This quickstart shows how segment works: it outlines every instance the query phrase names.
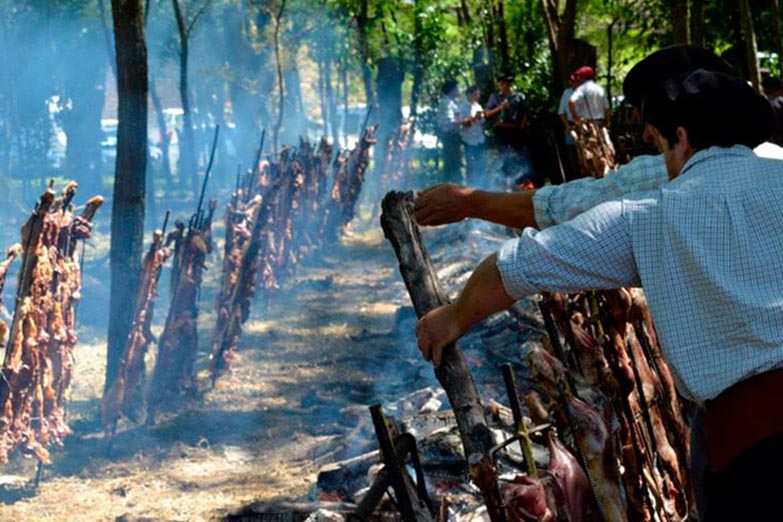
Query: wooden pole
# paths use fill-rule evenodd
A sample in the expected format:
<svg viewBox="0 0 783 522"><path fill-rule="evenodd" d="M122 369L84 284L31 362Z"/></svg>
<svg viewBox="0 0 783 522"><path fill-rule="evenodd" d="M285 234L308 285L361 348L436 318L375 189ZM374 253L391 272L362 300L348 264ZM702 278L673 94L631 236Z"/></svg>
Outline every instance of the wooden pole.
<svg viewBox="0 0 783 522"><path fill-rule="evenodd" d="M472 375L457 344L453 343L444 348L441 365L435 369L435 374L446 392L455 415L461 438L473 481L480 489L485 500L490 517L493 522L505 521L506 517L497 485L497 472L489 454L493 444L491 435ZM448 303L448 297L439 284L431 261L422 243L418 227L413 216L414 196L412 192L399 192L391 191L384 197L382 204L381 224L386 238L391 242L398 257L400 271L410 295L417 316L421 317L431 310Z"/></svg>

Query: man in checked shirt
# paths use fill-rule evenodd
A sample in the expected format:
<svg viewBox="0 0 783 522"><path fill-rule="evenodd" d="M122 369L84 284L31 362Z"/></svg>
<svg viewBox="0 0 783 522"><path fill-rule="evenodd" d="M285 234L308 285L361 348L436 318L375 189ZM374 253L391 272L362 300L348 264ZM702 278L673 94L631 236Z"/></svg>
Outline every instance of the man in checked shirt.
<svg viewBox="0 0 783 522"><path fill-rule="evenodd" d="M702 69L672 76L665 60L659 59L664 50L641 61L629 74L623 87L627 98L638 96L649 135L661 152L671 181L660 188L604 203L563 224L539 232L529 227L478 266L455 303L434 309L417 323L416 334L424 358L440 365L443 347L457 339L479 320L512 304L517 299L543 291L566 292L643 285L663 349L682 395L700 408L692 423L692 475L704 478L695 484L701 520L766 520L777 503L776 495L783 483L777 474L771 481L763 471L783 465L783 409L776 403L783 394L783 336L780 320L783 309L783 205L783 162L757 157L751 150L772 135L773 121L769 104L740 78ZM727 109L716 114L715 105Z"/></svg>

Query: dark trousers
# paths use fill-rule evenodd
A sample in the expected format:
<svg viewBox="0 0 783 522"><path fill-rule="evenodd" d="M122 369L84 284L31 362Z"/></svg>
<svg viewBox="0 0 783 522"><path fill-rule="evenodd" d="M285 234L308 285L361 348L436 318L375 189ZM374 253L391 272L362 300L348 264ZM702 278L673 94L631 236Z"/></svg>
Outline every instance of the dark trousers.
<svg viewBox="0 0 783 522"><path fill-rule="evenodd" d="M718 472L705 470L703 480L705 511L702 522L741 521L762 521L783 520L781 501L783 494L783 432L764 439L738 456Z"/></svg>
<svg viewBox="0 0 783 522"><path fill-rule="evenodd" d="M469 186L484 188L489 188L489 174L486 167L486 148L484 144L476 145L463 144L465 152L467 181Z"/></svg>
<svg viewBox="0 0 783 522"><path fill-rule="evenodd" d="M444 133L441 138L442 143L443 161L443 172L442 181L460 184L464 183L462 171L462 143L460 135L456 132L452 133Z"/></svg>

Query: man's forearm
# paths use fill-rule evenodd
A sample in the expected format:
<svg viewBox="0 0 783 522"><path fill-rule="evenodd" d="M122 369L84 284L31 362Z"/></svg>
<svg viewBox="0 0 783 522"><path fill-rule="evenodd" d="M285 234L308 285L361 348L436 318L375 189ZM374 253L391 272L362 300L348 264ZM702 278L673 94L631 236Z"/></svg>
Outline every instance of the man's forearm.
<svg viewBox="0 0 783 522"><path fill-rule="evenodd" d="M475 190L468 195L466 208L468 217L480 219L515 228L536 227L536 223L533 202L534 190L529 190L506 193Z"/></svg>
<svg viewBox="0 0 783 522"><path fill-rule="evenodd" d="M506 309L512 305L515 301L506 291L499 271L497 267L497 254L493 254L480 263L471 275L455 303L455 315L465 331L471 326L492 314Z"/></svg>
<svg viewBox="0 0 783 522"><path fill-rule="evenodd" d="M428 361L432 360L436 367L440 365L444 347L460 338L470 327L491 314L505 309L512 305L514 301L506 292L497 265L497 255L492 255L481 263L471 275L465 287L455 303L435 308L423 316L418 322L415 329L418 345L424 359Z"/></svg>

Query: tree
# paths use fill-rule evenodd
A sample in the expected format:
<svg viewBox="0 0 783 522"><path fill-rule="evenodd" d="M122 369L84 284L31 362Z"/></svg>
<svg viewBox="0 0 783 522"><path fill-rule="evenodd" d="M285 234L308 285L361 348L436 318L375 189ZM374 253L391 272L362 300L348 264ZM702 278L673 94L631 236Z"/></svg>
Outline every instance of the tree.
<svg viewBox="0 0 783 522"><path fill-rule="evenodd" d="M115 171L111 225L110 270L111 288L110 292L107 364L104 390L109 390L118 374L126 340L131 328L133 306L129 304L135 302L140 277L143 240L146 167L147 153L147 118L148 84L147 55L142 0L112 0L112 11L115 40L118 92L118 114L117 157Z"/></svg>
<svg viewBox="0 0 783 522"><path fill-rule="evenodd" d="M551 0L540 0L540 4L547 30L547 35L552 56L553 68L556 91L561 91L565 85L572 66L571 54L573 47L577 9L577 0L567 0L562 14L558 11L559 2Z"/></svg>
<svg viewBox="0 0 783 522"><path fill-rule="evenodd" d="M747 66L747 70L748 78L754 88L758 91L760 86L760 75L757 51L757 45L751 9L749 0L738 0L738 7L740 18L740 24L742 39L744 43L745 59Z"/></svg>
<svg viewBox="0 0 783 522"><path fill-rule="evenodd" d="M189 55L190 45L189 41L194 25L200 16L208 6L210 2L207 0L198 8L196 13L191 20L187 21L182 5L179 0L172 0L180 46L180 68L179 87L183 113L183 133L180 142L180 165L178 171L180 186L184 188L187 177L191 177L193 192L197 193L199 185L197 172L196 147L188 78Z"/></svg>

